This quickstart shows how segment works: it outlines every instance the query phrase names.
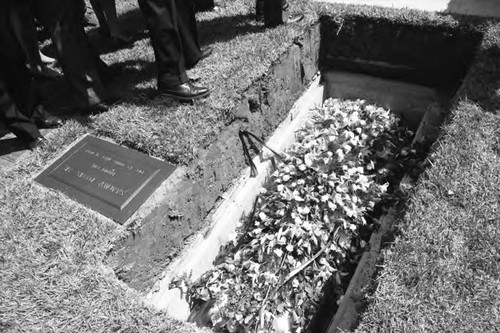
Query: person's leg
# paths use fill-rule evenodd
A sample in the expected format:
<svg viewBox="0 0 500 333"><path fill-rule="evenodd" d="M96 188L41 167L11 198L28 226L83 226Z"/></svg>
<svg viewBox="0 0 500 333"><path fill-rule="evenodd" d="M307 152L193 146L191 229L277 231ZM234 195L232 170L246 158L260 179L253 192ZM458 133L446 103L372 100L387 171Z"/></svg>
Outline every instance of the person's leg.
<svg viewBox="0 0 500 333"><path fill-rule="evenodd" d="M138 0L140 8L145 18L155 55L158 72L158 86L162 85L171 86L186 83L188 80L186 73L185 61L180 34L178 27L178 18L175 0Z"/></svg>
<svg viewBox="0 0 500 333"><path fill-rule="evenodd" d="M186 63L181 36L179 20L179 12L175 0L139 0L139 5L144 16L148 27L155 55L158 72L158 90L162 95L175 98L181 100L190 100L207 96L209 92L208 88L193 86L186 75Z"/></svg>
<svg viewBox="0 0 500 333"><path fill-rule="evenodd" d="M94 13L99 23L99 27L104 33L109 34L110 30L109 24L104 11L101 0L89 0L90 3L92 7Z"/></svg>
<svg viewBox="0 0 500 333"><path fill-rule="evenodd" d="M25 55L17 41L10 22L8 2L0 2L0 45L2 45L2 52L0 52L0 119L17 137L29 143L42 136L31 118L32 98L31 79L25 66Z"/></svg>
<svg viewBox="0 0 500 333"><path fill-rule="evenodd" d="M193 0L194 6L195 6L195 10L196 12L203 11L209 11L214 9L215 5L214 0Z"/></svg>
<svg viewBox="0 0 500 333"><path fill-rule="evenodd" d="M2 50L0 53L0 76L8 88L8 92L10 97L19 110L25 114L29 119L31 116L32 108L34 105L34 96L32 86L33 79L30 75L26 66L27 58L25 51L18 39L11 20L12 12L17 10L17 3L10 1L0 3L0 45L2 45Z"/></svg>
<svg viewBox="0 0 500 333"><path fill-rule="evenodd" d="M181 41L186 61L187 68L193 67L202 57L202 53L199 40L194 5L191 0L176 0L176 4L178 9L178 14L179 34Z"/></svg>
<svg viewBox="0 0 500 333"><path fill-rule="evenodd" d="M32 13L28 1L20 1L18 2L12 2L12 7L9 13L10 24L22 50L26 56L28 65L35 67L41 67L42 63L38 48L38 41Z"/></svg>
<svg viewBox="0 0 500 333"><path fill-rule="evenodd" d="M124 36L122 31L118 20L115 0L89 0L93 8L99 23L100 28L103 34L108 36L112 38L115 42L122 43L131 43L131 38Z"/></svg>
<svg viewBox="0 0 500 333"><path fill-rule="evenodd" d="M42 61L38 47L38 40L32 12L31 13L30 3L26 1L6 1L7 5L5 9L8 16L8 23L13 34L26 59L26 65L32 76L39 78L55 78L61 75L59 72L46 66Z"/></svg>
<svg viewBox="0 0 500 333"><path fill-rule="evenodd" d="M33 120L29 118L18 109L10 96L6 85L0 77L0 118L10 131L20 139L24 141L29 145L38 138L42 137L42 136Z"/></svg>
<svg viewBox="0 0 500 333"><path fill-rule="evenodd" d="M257 17L259 13L259 9L261 6L262 14L264 19L264 23L266 27L274 27L282 24L295 23L300 21L304 18L304 14L290 14L290 9L287 0L257 0Z"/></svg>
<svg viewBox="0 0 500 333"><path fill-rule="evenodd" d="M101 81L96 66L99 58L92 49L82 25L83 20L80 0L35 0L38 18L51 34L53 43L59 55L59 60L62 66L66 78L73 90L77 98L77 103L80 108L91 108L96 105L100 105L107 99L107 93Z"/></svg>

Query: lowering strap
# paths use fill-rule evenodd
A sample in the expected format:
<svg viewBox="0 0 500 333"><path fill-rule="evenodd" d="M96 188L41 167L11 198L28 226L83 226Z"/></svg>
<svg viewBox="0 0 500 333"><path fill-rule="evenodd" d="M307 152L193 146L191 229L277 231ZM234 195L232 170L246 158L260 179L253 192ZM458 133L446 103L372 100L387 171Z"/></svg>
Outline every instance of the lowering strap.
<svg viewBox="0 0 500 333"><path fill-rule="evenodd" d="M250 166L251 170L250 176L255 178L258 174L257 169L252 159L249 150L248 146L253 150L255 154L260 154L261 152L252 139L252 138L260 144L261 146L266 148L272 152L277 159L282 160L283 156L275 151L271 148L266 145L262 139L251 133L245 130L239 130L239 137L242 143L244 155L248 165ZM276 168L276 164L274 158L270 161L273 165L273 168Z"/></svg>

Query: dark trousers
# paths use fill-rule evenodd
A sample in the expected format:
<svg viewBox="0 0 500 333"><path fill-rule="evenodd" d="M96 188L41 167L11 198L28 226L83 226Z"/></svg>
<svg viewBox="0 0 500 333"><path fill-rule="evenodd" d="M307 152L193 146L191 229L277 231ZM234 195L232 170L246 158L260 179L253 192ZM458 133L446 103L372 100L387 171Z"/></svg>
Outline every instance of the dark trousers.
<svg viewBox="0 0 500 333"><path fill-rule="evenodd" d="M32 119L20 111L19 109L11 97L8 86L0 75L0 121L4 123L10 131L11 131L19 138L26 141L31 141L42 136Z"/></svg>
<svg viewBox="0 0 500 333"><path fill-rule="evenodd" d="M0 1L0 44L2 47L0 54L0 120L17 136L22 139L29 141L41 136L39 131L34 123L32 119L33 110L35 102L34 98L33 81L26 67L26 54L16 36L10 19L18 7L16 2L6 1Z"/></svg>
<svg viewBox="0 0 500 333"><path fill-rule="evenodd" d="M286 23L285 21L287 15L285 14L288 10L288 5L286 0L256 0L256 17L264 19L265 26L270 27L274 27L278 25Z"/></svg>
<svg viewBox="0 0 500 333"><path fill-rule="evenodd" d="M154 50L158 73L158 82L159 86L165 85L168 86L181 84L187 82L186 68L194 66L201 56L200 47L193 4L191 0L138 0L139 5L144 17L149 31L152 44Z"/></svg>
<svg viewBox="0 0 500 333"><path fill-rule="evenodd" d="M84 107L100 102L106 98L106 90L101 81L98 70L100 64L100 60L97 54L92 48L88 40L83 26L84 4L81 0L33 0L35 17L37 17L51 34L51 38L56 49L66 78L77 98L78 105Z"/></svg>
<svg viewBox="0 0 500 333"><path fill-rule="evenodd" d="M34 67L41 66L42 64L39 53L38 44L38 37L36 31L30 0L25 0L17 1L7 0L10 4L9 18L10 22L9 22L18 41L26 57L26 61L28 65Z"/></svg>

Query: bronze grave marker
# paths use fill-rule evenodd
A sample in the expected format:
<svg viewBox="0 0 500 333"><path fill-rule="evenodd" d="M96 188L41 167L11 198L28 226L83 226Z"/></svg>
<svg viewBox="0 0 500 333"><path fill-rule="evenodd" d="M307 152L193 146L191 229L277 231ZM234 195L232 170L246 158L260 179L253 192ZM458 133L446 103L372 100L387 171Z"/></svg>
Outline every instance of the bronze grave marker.
<svg viewBox="0 0 500 333"><path fill-rule="evenodd" d="M88 135L80 141L39 175L35 180L41 184L63 192L76 201L81 203L122 224L135 212L166 178L175 170L175 166L141 153L98 138Z"/></svg>

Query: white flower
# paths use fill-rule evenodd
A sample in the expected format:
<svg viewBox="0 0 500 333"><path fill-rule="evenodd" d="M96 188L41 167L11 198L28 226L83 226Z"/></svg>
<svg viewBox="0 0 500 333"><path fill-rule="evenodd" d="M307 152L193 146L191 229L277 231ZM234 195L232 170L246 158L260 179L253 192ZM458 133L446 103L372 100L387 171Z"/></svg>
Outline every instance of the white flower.
<svg viewBox="0 0 500 333"><path fill-rule="evenodd" d="M288 311L285 311L284 313L279 316L276 316L273 321L273 329L274 329L276 333L286 333L290 332L291 328L291 320L290 315Z"/></svg>

